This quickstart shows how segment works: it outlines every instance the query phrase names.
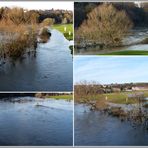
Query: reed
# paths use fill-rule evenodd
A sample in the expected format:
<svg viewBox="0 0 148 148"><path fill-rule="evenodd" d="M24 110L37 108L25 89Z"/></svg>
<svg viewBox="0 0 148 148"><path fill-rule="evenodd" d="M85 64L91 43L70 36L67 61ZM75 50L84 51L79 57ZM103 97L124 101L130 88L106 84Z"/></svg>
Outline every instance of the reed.
<svg viewBox="0 0 148 148"><path fill-rule="evenodd" d="M28 25L24 24L16 25L10 22L0 21L0 33L1 37L0 52L0 57L4 57L2 58L8 57L17 58L21 56L29 49L35 49L36 47L37 41L36 43L37 37L38 28L39 26L35 24L33 25Z"/></svg>

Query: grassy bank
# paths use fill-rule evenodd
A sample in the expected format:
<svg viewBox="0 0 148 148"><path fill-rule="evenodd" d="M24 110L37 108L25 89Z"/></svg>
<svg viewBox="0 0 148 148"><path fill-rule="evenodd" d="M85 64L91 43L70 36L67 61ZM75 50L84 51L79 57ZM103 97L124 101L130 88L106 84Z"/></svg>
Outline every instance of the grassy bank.
<svg viewBox="0 0 148 148"><path fill-rule="evenodd" d="M48 96L48 98L63 99L66 100L73 100L73 95L58 95L56 96Z"/></svg>
<svg viewBox="0 0 148 148"><path fill-rule="evenodd" d="M137 100L132 98L128 98L128 95L134 94L138 92L139 91L135 91L131 92L125 92L111 93L103 94L103 95L102 99L106 99L107 96L107 101L112 103L121 104L132 104L137 103ZM145 97L148 97L148 91L141 91L143 92ZM140 90L139 92L141 92Z"/></svg>
<svg viewBox="0 0 148 148"><path fill-rule="evenodd" d="M52 25L54 26L51 28L56 29L64 34L65 37L69 40L73 40L73 24L54 24L56 25ZM66 31L65 29L66 27ZM69 33L70 33L70 34L69 35Z"/></svg>
<svg viewBox="0 0 148 148"><path fill-rule="evenodd" d="M101 55L148 55L148 51L134 50L128 50L124 51L118 51L105 54L98 54Z"/></svg>
<svg viewBox="0 0 148 148"><path fill-rule="evenodd" d="M13 59L19 58L24 55L24 53L35 50L37 46L37 38L38 32L41 27L39 24L23 24L17 25L11 22L0 21L0 33L1 37L0 48L0 57L4 59L7 57L15 58ZM58 25L53 25L53 28L58 30L63 33L65 37L69 40L72 40L73 38L73 25L71 24L60 24ZM70 36L69 33L69 32L71 32ZM66 26L66 30L65 28Z"/></svg>
<svg viewBox="0 0 148 148"><path fill-rule="evenodd" d="M83 96L79 97L75 95L75 102L84 102L89 100L90 101L106 102L108 102L118 104L132 104L137 103L137 100L132 98L128 98L128 95L134 94L139 92L143 92L144 96L144 97L148 97L148 91L134 91L130 92L123 92L109 93L101 94L93 95Z"/></svg>

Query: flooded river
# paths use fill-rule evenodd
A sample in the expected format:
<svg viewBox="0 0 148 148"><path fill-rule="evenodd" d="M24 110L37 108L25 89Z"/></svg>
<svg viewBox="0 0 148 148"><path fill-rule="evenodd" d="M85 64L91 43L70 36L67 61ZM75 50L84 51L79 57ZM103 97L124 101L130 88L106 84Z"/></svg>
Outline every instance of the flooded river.
<svg viewBox="0 0 148 148"><path fill-rule="evenodd" d="M91 48L91 47L84 49L86 48L82 49L76 50L76 54L92 55L95 54L103 54L113 52L129 50L131 51L132 50L144 51L148 51L148 44L136 44L142 41L143 40L148 37L148 29L146 28L137 28L132 30L131 30L129 35L125 38L124 38L122 42L123 42L123 46L121 47L114 47L107 49L109 48L103 49L99 49L99 47L95 47Z"/></svg>
<svg viewBox="0 0 148 148"><path fill-rule="evenodd" d="M42 44L38 44L38 48L36 49L36 53L31 54L27 54L22 58L18 60L14 61L10 60L7 60L5 64L1 65L0 63L0 91L54 91L71 91L73 86L73 72L72 57L71 52L69 48L70 42L66 40L62 33L56 30L51 30L52 35L48 43Z"/></svg>
<svg viewBox="0 0 148 148"><path fill-rule="evenodd" d="M72 125L73 120L72 113L73 115L72 108L72 102L68 102L63 100L43 99L40 99L32 97L18 97L20 98L15 98L10 101L0 101L0 146L4 146L8 145L15 146L23 146L27 145L32 146L39 145L37 146L61 145L59 146L66 145L72 145L73 126Z"/></svg>
<svg viewBox="0 0 148 148"><path fill-rule="evenodd" d="M117 118L107 115L101 113L97 111L90 111L87 106L83 105L75 105L75 145L82 146L131 146L137 146L141 145L145 146L148 145L148 131L144 129L140 126L136 127L134 127L128 122L127 121L123 122Z"/></svg>

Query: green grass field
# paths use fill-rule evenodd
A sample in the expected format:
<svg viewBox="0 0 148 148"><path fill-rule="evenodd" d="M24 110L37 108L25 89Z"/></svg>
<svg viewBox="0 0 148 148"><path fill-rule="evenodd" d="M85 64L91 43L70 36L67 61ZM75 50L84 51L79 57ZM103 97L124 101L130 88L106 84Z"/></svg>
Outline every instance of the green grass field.
<svg viewBox="0 0 148 148"><path fill-rule="evenodd" d="M56 25L52 25L54 26L51 28L56 29L64 34L65 37L69 40L73 40L73 24L54 24ZM71 33L69 36L69 32L71 32ZM65 30L66 27L66 32Z"/></svg>
<svg viewBox="0 0 148 148"><path fill-rule="evenodd" d="M109 102L119 104L132 104L137 103L138 100L133 98L128 98L129 93L130 94L134 94L138 92L142 92L144 93L144 97L148 97L148 91L133 91L131 92L117 92L111 93L101 94L93 95L85 97L85 101L86 99L90 100L94 100L104 102L108 101L106 102ZM76 97L75 101L78 102L82 102L83 100L83 98L77 99ZM107 101L106 99L107 96Z"/></svg>
<svg viewBox="0 0 148 148"><path fill-rule="evenodd" d="M131 98L127 100L129 94L133 94L138 92L138 91L134 91L130 92L123 92L111 93L103 94L96 96L96 99L101 99L105 100L105 99L107 95L107 101L114 103L121 104L132 104L137 102L137 100L135 99L131 99ZM148 97L148 91L140 91L141 92L143 92L145 97Z"/></svg>
<svg viewBox="0 0 148 148"><path fill-rule="evenodd" d="M61 99L68 100L73 100L73 95L58 95L56 96L49 96L49 98Z"/></svg>
<svg viewBox="0 0 148 148"><path fill-rule="evenodd" d="M105 54L99 54L102 55L148 55L148 51L132 50L128 50L124 51L118 51Z"/></svg>

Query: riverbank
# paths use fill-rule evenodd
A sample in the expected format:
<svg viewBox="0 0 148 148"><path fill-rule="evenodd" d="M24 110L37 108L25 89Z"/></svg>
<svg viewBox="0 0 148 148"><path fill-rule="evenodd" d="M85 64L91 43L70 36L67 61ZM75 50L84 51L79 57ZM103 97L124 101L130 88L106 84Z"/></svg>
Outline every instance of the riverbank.
<svg viewBox="0 0 148 148"><path fill-rule="evenodd" d="M140 125L136 126L129 121L123 121L119 120L119 118L111 116L109 114L98 111L91 111L89 106L85 104L75 104L75 112L74 116L75 122L74 127L75 145L78 146L128 146L147 146L148 144L147 137L148 139L148 132Z"/></svg>
<svg viewBox="0 0 148 148"><path fill-rule="evenodd" d="M101 55L134 55L132 56L137 55L143 55L147 56L148 55L148 51L134 50L136 51L132 50L127 50L125 51L117 51L105 54L98 54Z"/></svg>
<svg viewBox="0 0 148 148"><path fill-rule="evenodd" d="M66 39L65 38L62 33L57 30L53 29L50 30L50 31L52 35L51 36L47 43L37 43L37 47L35 51L34 48L29 48L31 52L26 52L26 47L22 54L17 56L19 58L13 59L8 57L2 56L4 57L0 57L0 69L1 73L4 73L0 76L0 80L2 84L0 86L0 90L3 91L29 91L71 91L72 89L72 57L71 52L69 48L71 42ZM21 50L23 48L18 48L18 50Z"/></svg>
<svg viewBox="0 0 148 148"><path fill-rule="evenodd" d="M147 28L146 28L138 27L140 28L135 28L129 31L127 37L123 38L121 44L117 46L110 46L112 45L107 46L107 45L95 42L90 40L80 39L75 43L75 54L82 55L82 54L91 55L148 55L148 43L147 32Z"/></svg>
<svg viewBox="0 0 148 148"><path fill-rule="evenodd" d="M53 29L57 29L58 31L62 32L66 39L69 40L73 40L73 24L56 24L52 26Z"/></svg>
<svg viewBox="0 0 148 148"><path fill-rule="evenodd" d="M38 24L27 25L25 24L18 25L12 24L5 24L4 22L0 22L0 41L1 39L0 48L0 57L1 59L5 59L6 57L10 57L15 59L20 57L27 53L29 54L33 52L36 52L37 44L38 37L43 40L44 43L46 43L51 35L46 28ZM71 40L73 40L73 25L71 24L60 24L56 25L55 23L52 28L62 32L66 39Z"/></svg>
<svg viewBox="0 0 148 148"><path fill-rule="evenodd" d="M42 99L51 99L51 98L56 100L60 100L71 101L73 100L73 95L71 94L62 94L56 93L58 94L54 93L50 94L51 93L34 93L36 94L32 93L1 93L0 96L0 100L3 101L11 101L15 100L14 101L18 100L16 101L21 102L21 96L22 98L25 97L29 97L27 96L34 98L32 97L36 97ZM20 99L13 99L15 98L19 98Z"/></svg>
<svg viewBox="0 0 148 148"><path fill-rule="evenodd" d="M133 98L128 99L129 94L130 95L133 95L137 93L141 93L142 92L144 96L144 97L148 97L148 90L143 91L145 90L141 91L127 91L119 92L107 93L99 94L95 94L91 96L91 95L86 96L82 96L82 97L81 99L79 95L78 97L76 93L75 96L75 102L83 103L84 102L88 100L93 101L105 101L105 100L111 103L124 104L132 104L136 103L136 100Z"/></svg>
<svg viewBox="0 0 148 148"><path fill-rule="evenodd" d="M99 111L106 114L119 118L122 121L130 121L135 124L139 124L143 125L148 131L148 111L147 104L148 102L146 98L148 97L148 91L135 91L131 92L123 92L109 93L93 95L86 96L82 96L82 99L79 99L76 95L75 99L75 103L81 104L85 104L89 107L91 111Z"/></svg>

